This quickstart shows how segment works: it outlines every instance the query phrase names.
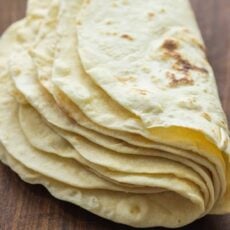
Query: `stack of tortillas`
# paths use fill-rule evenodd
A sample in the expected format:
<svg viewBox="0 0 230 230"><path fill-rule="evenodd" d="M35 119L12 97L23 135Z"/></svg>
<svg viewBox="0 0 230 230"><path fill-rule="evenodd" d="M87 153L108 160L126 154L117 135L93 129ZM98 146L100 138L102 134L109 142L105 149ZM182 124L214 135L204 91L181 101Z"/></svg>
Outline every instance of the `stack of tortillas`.
<svg viewBox="0 0 230 230"><path fill-rule="evenodd" d="M136 227L148 227L155 226L178 227L189 223L209 213L222 214L230 212L230 192L228 171L229 167L228 155L230 151L227 122L220 103L212 70L206 58L203 42L188 1L183 0L37 0L31 0L28 4L27 16L10 27L0 39L0 140L1 144L0 155L2 162L8 165L24 180L29 183L44 185L53 196L77 205L107 219Z"/></svg>

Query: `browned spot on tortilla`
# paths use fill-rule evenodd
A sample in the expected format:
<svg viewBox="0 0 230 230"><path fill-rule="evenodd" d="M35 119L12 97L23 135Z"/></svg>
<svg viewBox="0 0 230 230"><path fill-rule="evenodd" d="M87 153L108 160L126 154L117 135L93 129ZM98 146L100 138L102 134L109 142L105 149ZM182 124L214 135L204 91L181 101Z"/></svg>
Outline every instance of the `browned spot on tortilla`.
<svg viewBox="0 0 230 230"><path fill-rule="evenodd" d="M171 39L167 39L163 44L161 47L161 49L162 47L165 51L162 56L162 59L165 60L172 58L176 61L172 67L176 70L179 71L183 72L184 74L188 74L190 70L192 70L200 72L204 74L208 74L208 70L202 67L199 67L190 63L189 61L182 57L182 56L177 50L177 49L179 46L177 41ZM203 45L196 41L196 45L198 45L198 43L201 47Z"/></svg>
<svg viewBox="0 0 230 230"><path fill-rule="evenodd" d="M206 53L206 48L203 44L199 43L197 43L197 45L202 51Z"/></svg>
<svg viewBox="0 0 230 230"><path fill-rule="evenodd" d="M138 92L142 95L147 95L148 93L148 91L143 89L137 89Z"/></svg>
<svg viewBox="0 0 230 230"><path fill-rule="evenodd" d="M175 51L178 47L178 43L175 41L171 39L168 39L163 43L162 48L167 50L167 51L171 52Z"/></svg>
<svg viewBox="0 0 230 230"><path fill-rule="evenodd" d="M187 60L182 58L181 56L176 56L179 57L176 62L173 67L175 69L179 71L181 71L185 73L187 73L191 70L197 71L202 73L207 74L208 72L209 71L204 68L193 65Z"/></svg>
<svg viewBox="0 0 230 230"><path fill-rule="evenodd" d="M91 0L85 0L85 4L90 4L91 2Z"/></svg>
<svg viewBox="0 0 230 230"><path fill-rule="evenodd" d="M149 12L148 15L148 19L151 20L153 19L155 15L154 12Z"/></svg>
<svg viewBox="0 0 230 230"><path fill-rule="evenodd" d="M177 79L175 74L173 73L168 72L167 75L168 78L170 79L169 86L174 88L176 87L183 86L187 86L194 85L194 83L193 79L189 78L191 77L185 76L181 78Z"/></svg>
<svg viewBox="0 0 230 230"><path fill-rule="evenodd" d="M206 119L208 121L212 121L212 120L211 116L207 113L203 112L205 113L202 113L202 117Z"/></svg>
<svg viewBox="0 0 230 230"><path fill-rule="evenodd" d="M78 26L82 25L82 22L80 20L77 20L77 25L80 25Z"/></svg>
<svg viewBox="0 0 230 230"><path fill-rule="evenodd" d="M110 20L106 21L107 26L108 25L111 25L113 22Z"/></svg>
<svg viewBox="0 0 230 230"><path fill-rule="evenodd" d="M133 82L137 80L136 79L134 76L121 76L117 77L117 80L122 83L124 84L129 82Z"/></svg>
<svg viewBox="0 0 230 230"><path fill-rule="evenodd" d="M130 41L133 41L135 39L130 35L126 34L122 34L124 35L120 35L122 36L120 37Z"/></svg>
<svg viewBox="0 0 230 230"><path fill-rule="evenodd" d="M183 72L185 74L186 74L191 70L197 71L202 73L204 74L208 74L208 70L204 68L196 66L192 64L187 60L182 57L178 52L174 51L172 51L168 50L165 54L165 55L175 59L176 61L173 66L173 67L175 70Z"/></svg>

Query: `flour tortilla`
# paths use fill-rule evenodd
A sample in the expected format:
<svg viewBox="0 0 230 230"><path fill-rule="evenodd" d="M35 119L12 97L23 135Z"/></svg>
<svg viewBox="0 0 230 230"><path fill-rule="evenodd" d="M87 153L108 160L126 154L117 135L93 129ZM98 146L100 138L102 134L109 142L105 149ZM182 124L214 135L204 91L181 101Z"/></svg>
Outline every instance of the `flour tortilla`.
<svg viewBox="0 0 230 230"><path fill-rule="evenodd" d="M35 68L34 64L31 59L30 63L25 64L24 60L19 56L17 62L14 56L12 58L17 65L11 68L20 70L24 68L29 69L29 65L34 70L26 70L29 71L33 71L33 73L28 76L21 74L22 76L14 79L16 88L25 96L26 100L30 102L49 122L58 127L69 131L78 133L87 131L87 136L94 136L95 133L88 131L82 127L75 123L69 118L66 115L59 107L55 102L51 95L39 84L38 79L39 74ZM121 133L118 132L115 136L120 137L132 143L139 143L140 146L144 146L149 147L153 146L152 142L138 136L132 135L127 137ZM51 64L48 60L43 57L43 63L40 57L38 61L38 56L43 54L38 54L38 51L33 52L32 58L35 58L36 53L36 63L39 68L40 73L43 72L40 76L40 80L42 79L44 80L43 76L47 74L47 69L44 63ZM98 135L98 138L90 138L96 140L100 138L106 142L111 146L122 141L114 139L108 136ZM87 128L94 126L92 122L89 122L83 118L79 115L80 116L78 120L81 124L85 125L87 122ZM57 8L56 1L50 6L50 12L56 11L52 9ZM29 83L32 90L28 91L28 85ZM42 45L46 43L46 39L44 38ZM113 132L110 132L110 135L113 136ZM43 24L42 26L43 30L45 30ZM16 73L12 73L13 77ZM47 84L42 81L44 85ZM52 47L50 44L49 48ZM46 85L47 89L49 87ZM124 147L126 145L124 142Z"/></svg>
<svg viewBox="0 0 230 230"><path fill-rule="evenodd" d="M54 157L52 158L47 157L46 154L38 151L33 151L33 148L29 145L22 144L26 141L23 134L21 133L21 129L18 122L17 113L18 106L15 100L12 95L13 95L14 88L10 80L8 72L3 70L1 73L1 77L0 81L1 85L1 121L1 131L0 138L3 143L11 152L15 158L23 163L29 167L37 169L37 171L41 170L45 174L51 175L53 173L48 169L50 168L45 166L50 163L48 162L53 160L56 161L56 170L60 172L60 180L64 179L68 181L68 175L71 179L71 173L76 171L78 168L81 173L79 175L84 172L84 169L76 167L77 161L76 163L72 162L70 164L74 163L73 170L67 169L64 165L64 159L60 160ZM5 35L0 39L2 39L5 50L12 51L15 47L11 44L15 44L15 40L13 43L12 41L17 38L17 27L23 23L33 25L35 26L29 29L34 29L39 24L36 22L31 24L31 20L29 17L28 21L24 20L19 24L13 25ZM3 129L13 129L13 131L9 133ZM74 175L72 179L76 184L78 178L74 179ZM18 40L19 44L23 44L25 41ZM62 168L67 171L65 173L61 172ZM92 183L96 182L96 177L92 181ZM17 151L12 150L17 146ZM53 176L57 175L54 171ZM53 170L55 166L54 161L53 168ZM41 159L39 164L38 159ZM8 44L7 41L12 42ZM86 177L82 174L83 178ZM87 183L84 185L89 186ZM41 6L44 7L43 3ZM35 157L39 157L40 153L40 158Z"/></svg>
<svg viewBox="0 0 230 230"><path fill-rule="evenodd" d="M41 162L46 162L48 165L48 162L53 160L56 158L50 158L44 155L44 157L41 157L42 153L38 151L33 151L32 147L29 151L29 146L27 146L28 149L24 151L31 154L27 155L28 154L21 155L20 152L23 148L23 140L26 144L26 140L21 137L19 138L15 138L17 141L22 141L22 146L18 145L22 148L18 148L17 151L12 151L15 158L20 159L21 162L29 167L31 167L37 169L37 171L42 170L43 173L47 173L46 168L47 167L41 168L39 168L39 164L40 165L46 166L45 165L44 163L38 163L40 158ZM14 130L13 135L20 136L20 128L18 124L17 123L17 116L15 116L17 109L17 105L16 100L15 102L10 94L8 95L10 96L6 97L5 96L5 100L6 104L2 103L2 118L8 117L6 118L10 119L7 121L13 126L9 126L9 130L11 128L10 127ZM11 91L12 89L13 91L13 86L9 80L10 80L7 75L2 76L2 80L4 84L4 85L3 89ZM14 145L12 143L12 145L8 143L8 136L5 140L4 134L3 133L2 139L4 143L8 148L12 149ZM30 159L34 157L35 155L32 154L35 152L37 157L39 158L36 160L38 164L38 169L33 163ZM4 130L4 125L8 124L6 119L6 123L2 124ZM13 70L17 73L16 69ZM15 139L10 137L11 140ZM77 169L76 165L75 164L75 169ZM9 112L10 116L7 115ZM83 168L81 171L84 172ZM65 175L65 173L60 173ZM5 91L3 90L2 94ZM68 167L63 167L66 168L70 168ZM66 161L62 162L62 164ZM19 132L19 134L16 133ZM49 142L48 145L50 144Z"/></svg>
<svg viewBox="0 0 230 230"><path fill-rule="evenodd" d="M120 180L121 179L119 182L127 183L127 180L123 180L126 178L124 176L120 176ZM134 180L136 185L141 182L139 181L141 180L137 178L139 177L135 178L134 174L133 176L134 177L133 180ZM18 56L22 58L23 56L25 59L25 56L17 50ZM145 186L149 185L148 182L149 184L148 180L145 180L145 184L144 184ZM20 59L15 56L17 55L14 55L14 61L18 61L16 60ZM177 186L179 184L178 181L176 182ZM142 184L140 184L138 185L142 185L143 187L143 182L142 183ZM130 178L128 178L128 181L130 181ZM163 184L161 181L161 185L163 186ZM18 69L14 67L13 69L16 70L14 69ZM170 178L171 180L172 182L172 178ZM143 179L142 177L142 181L144 180ZM188 189L190 190L193 188ZM157 178L156 176L155 180ZM10 123L12 123L11 121ZM169 182L168 184L170 184ZM12 106L12 103L11 104ZM175 182L174 183L175 185Z"/></svg>
<svg viewBox="0 0 230 230"><path fill-rule="evenodd" d="M21 62L19 61L24 60L25 62L25 59L21 58L25 56L24 55L20 53L19 52L18 50L17 53L18 57L17 58L15 53L13 60L11 62L13 61L17 63L14 63L18 65L16 68L13 64L14 68L12 69L17 69L21 66L26 66L19 63ZM21 74L24 76L28 76L26 77L30 76L30 77L33 75L23 74L26 72L21 71ZM27 63L26 67L29 67L30 66L28 62L25 63ZM14 76L18 79L19 76ZM78 136L74 137L77 138L77 137ZM24 70L26 69L25 67ZM66 137L65 134L64 136ZM28 55L27 56L28 58ZM33 91L34 93L34 90ZM90 145L89 146L90 148Z"/></svg>
<svg viewBox="0 0 230 230"><path fill-rule="evenodd" d="M80 57L86 71L95 82L111 96L113 100L141 119L152 134L155 140L167 143L171 138L170 128L167 135L162 137L160 133L170 127L176 127L185 133L179 138L182 142L188 128L192 133L200 132L223 151L228 149L229 141L227 124L225 116L221 107L212 70L202 49L203 43L188 1L178 0L173 2L169 0L162 1L156 0L153 5L151 0L145 1L138 0L113 3L105 0L99 1L94 0L84 3L79 19L78 36Z"/></svg>
<svg viewBox="0 0 230 230"><path fill-rule="evenodd" d="M9 76L5 75L1 77L1 112L1 128L0 137L2 142L9 152L9 156L14 158L20 162L15 169L19 169L21 163L31 170L34 170L45 177L49 177L48 183L40 182L53 189L56 183L52 183L52 178L58 181L67 183L66 189L70 183L70 185L83 188L86 186L88 188L97 187L97 180L101 180L98 176L96 180L89 181L89 176L84 175L85 170L78 167L76 162L62 159L58 161L58 157L52 156L47 156L45 152L44 153L38 150L35 150L26 140L21 130L17 117L17 113L18 105L14 98L9 94L9 90L13 89L10 81ZM128 196L127 193L117 193L103 192L103 190L99 190L103 196L107 205L104 205L100 206L95 212L99 214L109 205L119 204L118 210L121 208L120 206L124 207L135 204L135 208L130 210L133 220L133 215L138 213L138 217L134 218L139 219L139 215L144 215L146 219L146 207L141 211L138 204L137 212L136 210L137 204L145 202L145 196L141 195L130 196L128 199L124 199ZM187 194L191 200L198 205L199 209L203 210L203 206L199 191L195 189L195 187L189 185L189 189L184 186L184 195L186 190L191 192ZM118 211L113 211L110 216L114 221L122 219L123 224L124 223L130 224L130 216L129 212L124 214L125 218L120 216L116 217ZM155 196L146 197L149 203ZM200 213L195 206L195 211L194 215ZM78 175L73 176L78 169L80 170ZM155 209L155 202L153 202L151 209ZM98 200L101 196L97 196L97 190L95 190L96 197ZM91 207L89 202L88 206L91 211L93 211L93 207ZM74 164L72 170L70 164ZM94 194L93 188L90 193ZM141 222L136 225L142 226ZM103 182L100 188L103 189ZM77 204L81 203L78 199ZM58 188L53 190L57 192ZM111 184L107 187L111 188ZM169 200L171 196L169 192ZM23 178L24 173L21 173ZM66 195L65 195L67 200L69 200ZM37 181L33 179L34 183ZM180 184L176 182L177 186ZM118 199L121 201L117 203ZM147 222L143 223L145 226ZM107 202L111 199L110 203ZM58 173L54 172L58 170ZM152 211L147 213L153 213Z"/></svg>
<svg viewBox="0 0 230 230"><path fill-rule="evenodd" d="M10 156L1 145L0 154L0 158L3 162L11 167L15 172L19 174L22 179L28 183L35 184L41 184L45 186L53 196L59 199L67 201L80 206L96 214L108 219L112 219L117 222L122 222L132 226L139 227L151 226L154 222L158 227L163 225L173 227L181 226L184 223L180 220L191 221L187 218L187 214L191 214L195 217L198 211L195 206L176 194L172 193L167 193L151 195L143 195L140 197L134 195L130 197L130 194L118 193L110 192L102 190L85 190L76 188L59 182L39 174L29 169L22 165ZM162 210L162 215L160 219L155 216L151 216L150 209L154 214ZM175 218L171 213L175 206L177 206L177 210L175 210ZM164 200L168 200L168 203L164 206ZM141 219L143 219L143 223L139 223ZM158 201L156 202L152 202L153 199ZM167 221L167 224L163 223ZM185 209L185 211L180 211Z"/></svg>
<svg viewBox="0 0 230 230"><path fill-rule="evenodd" d="M22 52L21 54L17 49L17 54L13 55L13 57L11 61L11 67L13 69L19 69L21 65L22 66L24 70L25 68L30 66L30 64L29 60L27 61L29 62L25 61L30 58L24 53ZM28 70L29 72L18 71L20 72L20 76L18 75L16 75L15 74L14 79L16 79L16 85L17 83L17 78L18 80L21 75L23 77L27 77L28 79L28 76L32 77L30 70L30 68L28 68ZM126 176L126 181L120 179L120 177L118 182L122 182L122 183L126 182L126 185L129 177ZM16 62L14 63L18 65L19 66L15 66L12 62ZM33 93L35 91L33 87L32 89ZM23 63L19 63L21 62L22 59L23 61ZM88 149L90 146L91 145L88 145ZM139 182L136 181L136 183L140 183ZM13 70L13 74L14 76L14 72ZM81 138L79 137L78 137L79 139ZM81 144L78 145L81 146ZM147 184L144 185L147 186ZM25 65L26 62L27 64ZM21 85L23 85L22 83ZM92 149L91 151L93 151ZM147 183L146 181L145 183ZM142 184L138 184L140 185ZM114 177L113 178L114 180Z"/></svg>
<svg viewBox="0 0 230 230"><path fill-rule="evenodd" d="M1 108L1 132L0 137L2 142L7 149L10 155L22 164L28 168L33 170L41 174L65 183L77 187L90 189L94 188L101 189L116 190L127 191L128 189L121 188L123 187L118 187L98 177L83 167L76 161L69 159L71 154L73 156L73 150L68 151L69 156L64 156L62 152L62 157L58 157L58 154L53 154L51 155L46 152L37 150L32 147L27 141L24 136L20 127L17 115L18 106L15 100L9 95L8 97L4 97L5 104L2 103ZM9 135L3 131L7 129L10 131ZM0 83L7 85L7 82L3 82ZM8 85L7 89L9 90L10 86ZM7 75L5 79L7 81ZM1 91L4 93L4 90Z"/></svg>
<svg viewBox="0 0 230 230"><path fill-rule="evenodd" d="M40 81L33 81L33 84L39 89L33 93L34 98L37 92L40 88L40 94L45 95L41 98L40 96L37 103L42 104L42 98L46 97L46 101L51 101L47 98L50 98L43 88L42 90L40 86L38 87L39 83L53 96L60 108L64 110L67 114L79 124L88 129L93 130L102 134L124 140L129 143L147 147L152 147L153 143L138 135L126 133L123 132L102 127L95 123L85 116L83 112L56 86L53 83L51 77L59 76L65 72L59 65L55 65L52 71L53 62L58 63L63 59L63 55L67 54L71 55L70 50L72 51L71 46L75 44L76 36L74 38L75 33L75 29L74 32L69 29L74 29L75 26L75 22L74 17L76 16L74 12L79 8L80 2L76 1L65 3L62 4L64 9L58 13L58 9L60 8L60 1L54 1L45 20L44 21L40 32L37 41L35 44L33 49L30 49L30 54L36 65L38 71L36 77ZM54 124L62 124L63 122L51 115L47 119ZM70 60L75 60L76 58L71 56ZM66 40L70 40L68 38L72 39L66 44ZM74 64L73 71L77 68ZM21 90L22 94L26 94L22 89ZM66 63L68 57L64 57ZM66 115L62 111L62 117ZM69 34L67 38L66 35L67 31ZM63 48L63 43L67 47ZM108 137L103 137L104 139L108 139ZM57 19L60 15L59 22ZM55 53L56 49L59 52ZM74 57L76 52L73 52ZM43 112L39 109L38 109L41 113ZM55 106L49 106L52 108Z"/></svg>
<svg viewBox="0 0 230 230"><path fill-rule="evenodd" d="M48 122L57 127L63 129L67 131L76 133L86 137L97 143L103 143L108 146L113 146L120 143L122 147L122 141L93 132L95 131L88 130L83 127L79 125L74 121L68 117L66 115L59 107L55 102L53 98L39 83L37 79L37 71L34 63L28 52L23 52L18 55L19 51L18 50L13 54L11 55L10 66L10 72L16 88L21 92L29 103L41 114ZM140 142L140 145L145 145L145 141L144 143ZM151 143L151 146L155 144L147 141L147 143ZM124 148L126 145L124 142ZM149 146L149 144L146 145Z"/></svg>
<svg viewBox="0 0 230 230"><path fill-rule="evenodd" d="M112 129L145 135L145 131L139 119L137 119L108 97L100 88L96 86L92 80L83 70L78 53L73 47L77 47L76 18L76 1L72 0L64 3L64 12L66 15L63 20L59 24L58 29L58 33L61 37L58 46L58 51L55 58L54 69L52 80L61 91L77 105L86 116L100 126Z"/></svg>
<svg viewBox="0 0 230 230"><path fill-rule="evenodd" d="M80 57L85 69L91 78L117 102L135 115L140 117L147 127L152 130L154 135L160 136L162 129L154 129L154 127L168 127L173 126L190 128L203 133L224 152L229 153L229 141L227 124L225 116L220 105L213 73L203 54L203 43L189 5L187 1L163 1L156 1L154 5L149 1L135 1L119 1L115 3L108 1L90 1L83 8L79 21L78 36ZM188 86L168 87L170 78L164 77L168 71L173 73L179 79L184 77L170 66L176 62L165 55L161 58L164 52L161 47L168 40L173 41L180 46L179 50L184 58L197 67L205 67L204 73L194 70L190 70L194 85ZM170 131L174 132L174 128L169 129L167 134L162 136L159 141L166 141L171 139ZM185 133L181 132L182 144ZM137 92L142 93L147 95L141 95ZM124 85L120 79L125 81ZM142 103L147 100L147 104Z"/></svg>
<svg viewBox="0 0 230 230"><path fill-rule="evenodd" d="M187 141L189 142L191 140L188 139ZM186 146L187 147L184 143L184 146L182 147ZM170 145L172 143L171 141ZM191 149L194 150L194 149L195 148ZM184 139L183 141L185 142ZM63 42L64 42L64 41L63 40ZM66 43L66 42L65 41L65 43ZM67 53L68 53L68 52L67 51ZM191 147L192 147L192 146L191 145Z"/></svg>
<svg viewBox="0 0 230 230"><path fill-rule="evenodd" d="M40 100L40 104L49 103L49 102L51 99L50 97L46 97L46 101L44 96L42 98L41 95L40 95L36 97L35 96L36 100L34 99L35 100L31 99L32 103L33 103L37 102L35 103L39 104L39 100ZM27 89L24 85L22 80L21 85L19 81L21 79L16 78L16 86L18 81L19 83L19 84L23 92L23 93L28 94ZM31 90L29 97L32 95L32 96L36 95L36 91L34 87L33 90ZM30 81L33 82L33 83L37 90L38 87L38 84L36 84L35 80L34 81L31 77ZM193 144L191 144L192 150L196 151L200 149L195 148L195 150ZM23 77L22 75L22 79L23 79L27 82L25 78L26 76L26 74L25 73ZM56 125L58 122L59 124L64 121L62 121L57 119ZM46 105L49 105L49 108L52 108L53 105L49 104ZM57 113L57 108L55 112L53 112L54 115L58 114ZM40 89L39 94L41 94L42 94L42 92ZM24 66L23 64L19 64L19 66ZM61 118L65 116L62 116L59 112ZM45 114L45 112L41 112L44 114ZM187 143L183 145L186 146ZM49 117L48 120L51 120ZM170 142L173 144L173 141ZM19 59L18 62L19 63L20 63ZM29 66L28 63L27 66ZM40 99L43 98L43 100ZM48 113L51 114L53 114L52 113ZM202 154L204 154L203 151ZM183 141L185 142L184 139ZM41 65L40 67L42 67ZM35 79L35 77L33 78ZM189 139L188 141L190 141Z"/></svg>
<svg viewBox="0 0 230 230"><path fill-rule="evenodd" d="M191 132L191 130L172 128L163 131L159 129L154 133L156 140L163 139L171 132L169 143L177 148L161 144L164 140L152 144L159 147L153 150L144 148L142 156L138 147L135 153L135 146L129 145L129 155L115 146L112 152L104 143L104 138L99 142L101 146L91 143L87 128L85 138L68 131L70 126L66 129L58 128L60 119L56 120L56 126L52 126L48 120L44 120L30 105L19 105L15 98L15 90L8 73L7 69L0 74L0 108L0 139L7 151L0 145L0 159L14 169L26 181L32 183L40 183L47 187L52 194L58 198L72 202L83 207L88 210L111 220L137 227L161 226L176 227L186 224L208 213L215 202L216 206L213 212L217 213L228 210L221 199L226 187L225 166L227 159L214 144L204 138L203 134ZM46 118L57 111L44 107L55 102L52 97L44 97L43 90L37 83L36 68L31 57L28 52L31 46L27 40L22 41L15 39L18 35L17 30L13 26L14 30L8 32L9 41L20 46L16 47L8 45L6 34L1 41L5 45L3 62L7 63L7 57L11 51L15 49L10 61L10 72L18 88L24 93L23 104L27 104L27 99ZM26 34L30 31L32 36L33 32L38 31L37 25L41 23L35 23L32 31L27 29ZM37 127L38 133L33 133L33 124ZM39 99L43 98L39 105L34 99ZM188 134L187 138L180 138L184 133ZM148 186L155 188L150 193ZM47 137L45 142L41 142L43 137ZM99 173L94 174L89 168ZM37 43L42 38L38 36ZM101 135L95 132L95 137ZM74 155L81 154L80 158ZM229 197L227 192L224 198ZM50 103L45 103L48 98ZM34 97L32 90L36 92ZM162 149L161 153L156 149Z"/></svg>
<svg viewBox="0 0 230 230"><path fill-rule="evenodd" d="M30 143L44 151L48 151L63 157L67 157L75 159L93 169L102 176L117 182L136 185L138 183L133 183L132 179L133 175L140 178L146 183L145 176L147 176L149 181L152 180L151 176L158 178L158 179L166 177L173 179L172 175L178 178L185 179L191 182L193 182L200 186L200 187L207 196L207 191L205 191L205 186L198 174L187 167L183 166L185 162L182 164L175 163L173 159L168 160L163 158L164 153L157 152L150 157L124 155L116 154L116 152L108 151L85 140L79 136L75 136L71 139L68 139L76 149L76 153L55 133L47 126L45 124L35 110L28 106L21 106L19 113L19 119L23 130ZM204 170L203 171L202 176L206 183L211 187L211 182ZM198 169L198 171L195 166L195 170L200 173L203 168ZM31 131L36 127L36 134ZM76 155L80 154L85 160ZM152 184L145 184L145 186L152 186ZM47 144L43 140L48 140ZM213 191L211 191L211 196L213 196ZM51 147L52 149L47 149L47 147ZM154 192L152 188L150 192ZM62 149L62 142L64 147ZM67 148L69 152L66 152Z"/></svg>

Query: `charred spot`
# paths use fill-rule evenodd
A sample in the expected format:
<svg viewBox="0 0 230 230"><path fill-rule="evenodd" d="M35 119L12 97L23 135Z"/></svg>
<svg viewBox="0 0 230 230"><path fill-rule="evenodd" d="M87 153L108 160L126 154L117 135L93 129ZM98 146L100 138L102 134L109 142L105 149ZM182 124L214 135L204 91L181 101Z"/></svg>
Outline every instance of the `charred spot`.
<svg viewBox="0 0 230 230"><path fill-rule="evenodd" d="M207 74L208 72L205 68L199 67L191 64L189 61L182 58L180 58L180 60L179 58L175 64L174 63L174 68L179 71L181 71L185 73L187 73L191 70L197 71L202 73Z"/></svg>
<svg viewBox="0 0 230 230"><path fill-rule="evenodd" d="M168 52L172 52L176 50L178 47L178 43L176 41L169 39L168 39L163 43L162 48L168 51Z"/></svg>
<svg viewBox="0 0 230 230"><path fill-rule="evenodd" d="M188 73L192 68L192 66L189 61L188 61L184 59L183 60L180 56L180 58L178 58L176 63L175 63L173 67L177 70L180 71L185 72L183 73Z"/></svg>
<svg viewBox="0 0 230 230"><path fill-rule="evenodd" d="M153 19L155 15L154 12L149 12L148 15L148 19L151 20Z"/></svg>
<svg viewBox="0 0 230 230"><path fill-rule="evenodd" d="M206 119L208 121L212 121L212 120L211 116L207 113L203 112L205 113L202 113L202 117Z"/></svg>
<svg viewBox="0 0 230 230"><path fill-rule="evenodd" d="M191 67L192 71L193 70L201 72L205 74L208 74L208 70L204 68L193 65Z"/></svg>
<svg viewBox="0 0 230 230"><path fill-rule="evenodd" d="M175 52L168 52L168 55L172 57L177 60L176 61L175 64L174 63L173 68L186 74L191 70L197 71L205 74L208 74L208 70L204 68L196 66L192 64L187 60L182 57L179 53Z"/></svg>
<svg viewBox="0 0 230 230"><path fill-rule="evenodd" d="M193 79L192 79L189 77L185 76L181 78L179 78L179 79L175 77L177 76L173 73L168 72L167 75L168 78L170 79L169 86L173 88L180 86L187 86L194 85L194 83Z"/></svg>
<svg viewBox="0 0 230 230"><path fill-rule="evenodd" d="M176 61L173 66L173 68L186 74L191 70L197 71L202 73L204 74L208 74L208 70L204 68L200 67L197 66L192 64L187 60L181 56L181 55L177 50L179 46L177 41L171 39L167 39L163 44L162 47L165 51L163 56L164 60L166 58L172 58L176 60ZM198 44L202 47L203 47L201 43L196 42L196 44Z"/></svg>
<svg viewBox="0 0 230 230"><path fill-rule="evenodd" d="M131 35L126 34L122 34L124 35L121 35L121 38L131 41L135 40L134 39Z"/></svg>

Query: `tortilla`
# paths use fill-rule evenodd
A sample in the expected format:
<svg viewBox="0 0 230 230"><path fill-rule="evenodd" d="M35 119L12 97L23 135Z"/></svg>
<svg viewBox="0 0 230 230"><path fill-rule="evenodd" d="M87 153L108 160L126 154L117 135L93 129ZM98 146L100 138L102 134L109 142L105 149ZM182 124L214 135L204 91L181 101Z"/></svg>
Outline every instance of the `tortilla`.
<svg viewBox="0 0 230 230"><path fill-rule="evenodd" d="M1 86L1 100L5 101L1 104L1 124L0 122L1 130L0 136L2 142L12 157L28 168L43 175L55 180L66 183L77 188L100 188L103 192L103 183L98 187L97 182L101 177L97 177L91 181L89 175L84 174L85 170L78 165L77 163L63 158L59 160L54 155L50 156L38 150L33 149L26 140L20 129L16 114L17 110L17 104L15 100L7 91L11 88L8 76L6 75L1 78L1 83L5 87ZM191 186L188 182L184 184L176 182L175 188L179 194L183 194L193 202L197 204L200 209L203 210L203 206L200 192L195 186ZM139 203L144 199L143 195L135 195L134 198L130 197L129 200L124 200L123 196L127 197L127 192L120 194L110 194L108 190L106 193L110 201L114 200L113 196L119 200L120 205L125 206L129 205L130 199L136 206L136 200L140 199ZM125 220L128 224L129 219L126 214ZM105 186L111 190L112 185ZM113 217L116 221L116 212ZM171 184L167 181L166 185L168 186ZM94 190L89 191L94 195ZM154 206L155 209L155 202L152 202ZM190 193L186 193L185 191L190 191ZM96 213L100 213L100 211L95 211ZM58 170L58 174L54 172ZM52 183L48 184L52 187ZM150 196L147 200L153 197ZM138 216L139 214L139 206L138 209ZM71 165L73 166L71 170ZM195 210L197 210L196 206Z"/></svg>
<svg viewBox="0 0 230 230"><path fill-rule="evenodd" d="M141 119L157 141L166 141L171 139L169 131L169 138L162 139L158 133L170 127L184 128L194 133L201 132L221 149L225 151L228 145L227 122L220 103L212 70L206 59L203 49L203 43L188 1L177 0L172 3L170 0L156 1L153 5L151 0L145 2L138 0L114 3L104 0L99 2L95 1L88 1L82 8L78 30L79 49L81 60L87 73L115 101L124 107L130 112ZM179 9L175 10L176 5L180 5ZM148 17L151 13L154 17Z"/></svg>
<svg viewBox="0 0 230 230"><path fill-rule="evenodd" d="M86 128L106 135L103 139L108 139L109 136L124 140L129 143L142 146L148 147L148 146L152 147L153 143L138 135L126 133L116 130L109 129L98 125L90 120L53 82L51 78L53 76L55 78L63 74L63 71L59 65L56 65L56 61L58 63L65 58L65 63L72 62L71 60L76 60L74 51L72 47L75 43L76 38L75 35L75 12L79 7L79 2L75 1L64 5L62 12L60 12L60 23L57 22L58 12L57 13L59 7L56 0L42 25L42 29L39 34L40 39L34 44L34 49L30 49L30 54L38 70L35 78L39 81L33 81L33 84L36 85L37 90L31 93L31 95L26 97L35 97L39 97L36 104L47 103L52 100L52 104L55 104L46 91L47 90L54 98L60 108L54 108L54 113L58 114L57 110L61 109L79 124ZM53 124L62 124L62 121L50 113L48 120ZM16 83L16 87L20 90L23 95L28 95L25 89ZM71 72L78 71L76 66L74 63ZM64 117L65 113L59 111L60 117ZM38 96L38 93L43 94L44 97ZM67 47L66 39L70 40ZM69 128L62 126L62 128L69 130ZM42 113L46 116L44 112L37 108ZM100 94L99 98L104 98ZM67 61L68 55L71 56ZM50 105L49 107L53 108L54 106ZM46 89L42 89L41 84L44 88ZM73 50L72 54L69 52ZM33 106L37 106L32 103ZM67 32L68 38L66 35ZM39 85L40 81L41 85ZM54 63L54 70L53 68Z"/></svg>
<svg viewBox="0 0 230 230"><path fill-rule="evenodd" d="M146 227L163 226L172 228L185 225L209 213L219 214L229 212L229 164L228 160L229 146L228 129L226 120L220 104L212 71L205 58L202 39L187 1L178 0L174 2L168 0L156 1L155 5L149 0L144 3L139 0L128 1L85 1L65 0L41 1L34 0L29 3L26 18L11 27L2 37L0 43L0 64L3 68L0 73L0 160L10 166L23 180L33 184L39 183L45 186L53 196L80 206L98 215L116 222L136 227ZM185 70L189 80L179 80L175 77L183 77ZM204 102L212 103L214 111ZM176 4L181 4L181 9L175 8ZM151 60L148 59L151 50ZM169 77L164 77L169 71ZM177 20L184 17L184 21ZM130 26L134 22L136 26Z"/></svg>
<svg viewBox="0 0 230 230"><path fill-rule="evenodd" d="M8 165L20 175L22 179L31 184L41 184L45 186L53 196L59 199L67 201L80 206L96 214L108 219L113 219L114 221L126 223L132 226L141 226L139 227L151 226L151 222L155 223L159 226L166 224L162 222L167 220L168 226L175 227L181 225L181 219L187 219L188 210L189 210L191 216L191 210L194 216L198 213L196 208L193 212L194 205L176 194L172 193L155 194L150 197L147 195L143 195L140 197L126 193L117 193L100 190L85 190L72 187L38 174L33 171L28 169L20 164L1 150L0 153L0 157L3 162ZM155 213L159 212L161 209L164 214L160 220L157 216L150 216L150 209ZM168 215L176 205L178 209L174 212L177 217L177 224L175 224L175 217ZM161 201L168 200L167 206L163 207ZM138 223L141 219L144 220L142 224ZM151 202L153 198L158 202ZM186 212L181 212L182 209L187 210Z"/></svg>

